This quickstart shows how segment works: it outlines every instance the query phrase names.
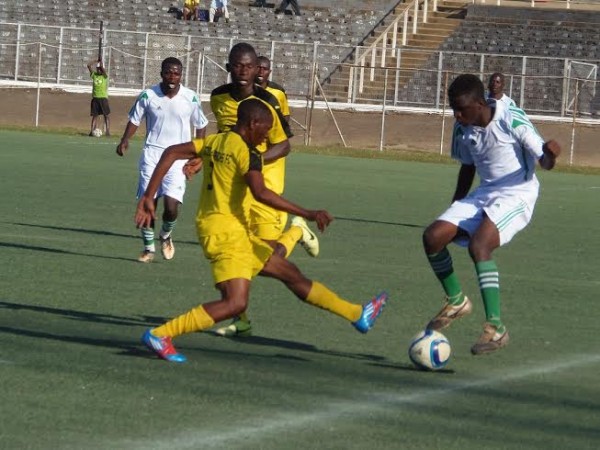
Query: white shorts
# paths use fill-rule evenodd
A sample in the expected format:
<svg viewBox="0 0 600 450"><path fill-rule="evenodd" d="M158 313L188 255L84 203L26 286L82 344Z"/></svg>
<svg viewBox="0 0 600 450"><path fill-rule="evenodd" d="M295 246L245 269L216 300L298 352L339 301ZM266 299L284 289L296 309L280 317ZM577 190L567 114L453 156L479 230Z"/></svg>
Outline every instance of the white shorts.
<svg viewBox="0 0 600 450"><path fill-rule="evenodd" d="M182 203L185 192L186 184L186 179L183 171L183 167L186 161L182 160L177 160L171 167L163 179L155 197L156 198L164 196L170 197ZM162 154L163 150L159 151L155 149L144 148L138 165L139 171L139 176L137 194L138 199L142 196L146 189L153 172Z"/></svg>
<svg viewBox="0 0 600 450"><path fill-rule="evenodd" d="M516 234L527 226L532 217L539 190L539 184L536 179L526 184L529 188L503 188L496 190L476 189L463 199L453 203L437 220L449 222L465 230L470 237L477 231L483 219L484 212L497 227L499 234L501 246L509 242ZM459 236L454 241L457 245L468 247L469 237Z"/></svg>

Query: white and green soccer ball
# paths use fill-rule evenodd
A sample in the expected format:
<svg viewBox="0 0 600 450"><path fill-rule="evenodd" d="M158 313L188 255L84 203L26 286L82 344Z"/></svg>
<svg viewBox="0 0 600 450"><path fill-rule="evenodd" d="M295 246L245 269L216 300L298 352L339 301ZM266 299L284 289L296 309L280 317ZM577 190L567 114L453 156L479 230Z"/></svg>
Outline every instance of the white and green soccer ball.
<svg viewBox="0 0 600 450"><path fill-rule="evenodd" d="M101 137L103 134L102 130L98 128L97 128L92 131L92 135L95 137Z"/></svg>
<svg viewBox="0 0 600 450"><path fill-rule="evenodd" d="M448 364L451 354L451 347L447 338L440 332L426 329L416 334L411 340L408 351L410 360L420 369L427 370L438 370L443 368Z"/></svg>

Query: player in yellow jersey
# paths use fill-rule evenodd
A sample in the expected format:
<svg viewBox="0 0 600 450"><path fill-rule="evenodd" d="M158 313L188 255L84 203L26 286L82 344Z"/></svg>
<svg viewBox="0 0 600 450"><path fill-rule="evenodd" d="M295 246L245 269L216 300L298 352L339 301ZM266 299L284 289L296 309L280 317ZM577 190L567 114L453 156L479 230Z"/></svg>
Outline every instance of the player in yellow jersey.
<svg viewBox="0 0 600 450"><path fill-rule="evenodd" d="M296 266L273 250L265 241L254 236L248 218L248 210L253 202L257 201L317 223L322 232L334 218L325 210L308 210L285 199L267 187L262 171L263 161L262 154L255 148L266 139L273 122L272 113L265 103L257 99L248 99L239 105L236 124L230 131L170 147L164 152L137 207L135 220L138 227L147 226L155 216L154 196L163 177L175 161L200 156L204 169L201 197L196 220L198 236L206 258L210 261L215 284L221 295L221 299L200 305L158 327L146 330L141 341L160 357L171 362L183 362L187 359L173 347L172 338L185 334L208 329L216 323L233 317L245 311L248 303L251 280L258 274L280 280L301 300L349 320L359 332L366 333L372 327L387 301L387 294L381 293L363 305L348 302L320 283L306 278Z"/></svg>
<svg viewBox="0 0 600 450"><path fill-rule="evenodd" d="M260 56L257 58L258 64L258 72L256 80L257 84L268 91L276 97L279 103L281 112L286 121L289 123L290 119L290 113L287 95L284 88L279 84L270 80L271 68L271 62L267 56Z"/></svg>
<svg viewBox="0 0 600 450"><path fill-rule="evenodd" d="M231 77L231 82L218 87L212 91L210 101L212 111L216 119L219 132L227 132L237 123L237 109L241 101L251 98L258 98L269 107L273 115L273 124L268 132L266 141L257 147L261 153L265 164L263 172L267 187L280 195L284 193L285 173L285 158L291 150L289 139L292 135L289 125L283 116L277 98L266 90L255 84L258 73L258 58L253 47L246 43L238 43L230 50L227 67ZM294 217L289 228L285 230L288 218L286 213L259 202L253 202L250 212L251 229L255 235L271 244L279 255L288 257L298 241L313 258L319 254L319 242L316 234L312 232L302 217ZM229 325L216 330L217 334L225 336L246 336L251 334L251 325L247 315L243 314Z"/></svg>

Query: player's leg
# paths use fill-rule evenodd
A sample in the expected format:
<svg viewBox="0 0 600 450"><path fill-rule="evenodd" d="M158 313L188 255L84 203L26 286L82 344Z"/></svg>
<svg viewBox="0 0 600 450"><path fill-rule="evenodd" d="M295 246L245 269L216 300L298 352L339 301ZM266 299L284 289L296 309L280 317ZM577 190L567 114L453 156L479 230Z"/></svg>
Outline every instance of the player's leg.
<svg viewBox="0 0 600 450"><path fill-rule="evenodd" d="M176 350L172 343L172 339L181 335L205 330L211 327L217 322L228 319L245 310L248 302L250 284L250 280L238 278L216 284L221 294L221 299L202 304L168 321L162 325L146 331L142 338L144 344L162 358L172 362L183 362L187 359Z"/></svg>
<svg viewBox="0 0 600 450"><path fill-rule="evenodd" d="M486 208L482 222L478 229L474 234L469 245L469 253L475 265L486 316L484 331L479 340L471 349L472 353L476 355L491 352L507 345L509 340L509 334L501 318L500 295L500 282L498 268L492 257L493 251L501 245L508 243L516 233L523 229L530 221L535 202L535 198L528 200L515 197L513 198L504 198L494 202L495 208Z"/></svg>
<svg viewBox="0 0 600 450"><path fill-rule="evenodd" d="M89 136L93 136L93 131L96 129L97 125L98 114L96 104L96 102L94 98L92 98L90 106L90 112L91 120L90 131Z"/></svg>
<svg viewBox="0 0 600 450"><path fill-rule="evenodd" d="M161 253L166 260L173 259L175 252L174 244L172 238L172 234L177 222L178 217L179 207L182 204L186 186L186 180L183 171L183 167L186 161L177 161L169 170L163 179L161 185L159 193L163 194L163 208L162 223L159 237L161 244Z"/></svg>
<svg viewBox="0 0 600 450"><path fill-rule="evenodd" d="M466 232L451 222L436 219L423 233L423 244L426 256L434 273L440 282L446 295L445 304L436 316L428 323L427 328L436 330L440 330L450 325L452 321L471 313L472 305L470 301L464 294L459 280L454 270L452 258L446 246L456 238L465 236Z"/></svg>
<svg viewBox="0 0 600 450"><path fill-rule="evenodd" d="M343 299L319 282L306 278L294 264L274 253L265 265L260 275L277 279L281 281L300 299L312 305L331 312L349 321L360 331L365 333L370 329L381 312L387 300L387 294L382 293L363 305L355 304Z"/></svg>
<svg viewBox="0 0 600 450"><path fill-rule="evenodd" d="M149 263L154 260L155 252L155 235L154 228L155 224L153 220L150 226L141 228L140 231L143 243L143 248L142 253L138 256L138 261L144 263ZM154 169L156 165L146 153L145 148L138 164L139 172L138 184L136 197L139 199L144 193ZM157 196L154 201L155 210L156 210L159 196Z"/></svg>
<svg viewBox="0 0 600 450"><path fill-rule="evenodd" d="M159 237L161 244L161 251L164 258L168 260L173 259L175 252L175 248L172 240L171 235L176 225L178 216L178 208L181 202L165 194L163 198L164 211L163 212L161 229L159 233Z"/></svg>

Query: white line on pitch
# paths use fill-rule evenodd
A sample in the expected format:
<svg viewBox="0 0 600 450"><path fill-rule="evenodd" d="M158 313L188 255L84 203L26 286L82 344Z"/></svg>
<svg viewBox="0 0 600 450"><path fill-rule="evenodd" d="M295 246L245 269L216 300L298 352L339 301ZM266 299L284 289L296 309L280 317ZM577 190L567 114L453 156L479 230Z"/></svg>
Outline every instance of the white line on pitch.
<svg viewBox="0 0 600 450"><path fill-rule="evenodd" d="M253 440L264 439L269 433L288 432L308 426L324 426L327 422L334 421L342 417L354 417L370 415L380 410L389 412L389 405L418 404L437 400L441 396L483 387L498 385L535 376L551 374L571 369L600 363L600 354L596 355L582 355L543 366L527 367L509 373L503 372L496 376L451 383L443 387L422 389L406 394L391 394L387 392L375 393L362 400L330 403L327 407L308 413L274 413L273 418L256 421L250 420L245 426L234 422L228 429L192 432L184 436L180 433L176 436L170 436L160 440L153 437L149 440L139 441L132 440L125 442L128 448L180 449L193 448L234 448L236 444L249 448Z"/></svg>

